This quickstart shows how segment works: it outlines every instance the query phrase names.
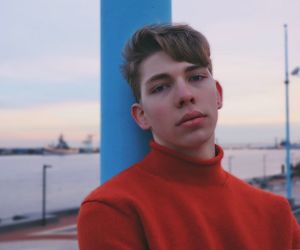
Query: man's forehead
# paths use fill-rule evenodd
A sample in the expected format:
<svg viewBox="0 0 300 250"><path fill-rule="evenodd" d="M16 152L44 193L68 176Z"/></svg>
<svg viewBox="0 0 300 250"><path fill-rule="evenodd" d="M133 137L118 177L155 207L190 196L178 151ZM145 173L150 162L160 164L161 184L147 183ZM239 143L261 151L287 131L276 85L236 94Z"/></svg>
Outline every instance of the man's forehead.
<svg viewBox="0 0 300 250"><path fill-rule="evenodd" d="M164 76L188 72L199 69L207 69L207 67L206 67L188 62L184 61L176 61L164 52L158 52L150 56L141 63L140 68L140 74L141 78L140 78L142 82L148 82L151 78L159 76L166 77Z"/></svg>

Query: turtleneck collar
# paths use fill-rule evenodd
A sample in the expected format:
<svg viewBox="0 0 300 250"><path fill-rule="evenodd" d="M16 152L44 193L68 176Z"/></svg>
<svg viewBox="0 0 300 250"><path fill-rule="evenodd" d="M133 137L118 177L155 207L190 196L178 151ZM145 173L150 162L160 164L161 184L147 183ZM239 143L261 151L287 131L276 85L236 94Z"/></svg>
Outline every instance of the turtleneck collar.
<svg viewBox="0 0 300 250"><path fill-rule="evenodd" d="M151 173L151 174L159 176L170 181L180 182L188 184L197 185L222 185L226 182L227 174L222 168L220 164L224 154L223 149L219 146L215 144L216 152L216 156L210 159L206 160L201 159L196 157L191 157L180 153L176 151L166 147L159 144L154 141L150 141L151 151L145 158L141 163L141 168L146 171Z"/></svg>

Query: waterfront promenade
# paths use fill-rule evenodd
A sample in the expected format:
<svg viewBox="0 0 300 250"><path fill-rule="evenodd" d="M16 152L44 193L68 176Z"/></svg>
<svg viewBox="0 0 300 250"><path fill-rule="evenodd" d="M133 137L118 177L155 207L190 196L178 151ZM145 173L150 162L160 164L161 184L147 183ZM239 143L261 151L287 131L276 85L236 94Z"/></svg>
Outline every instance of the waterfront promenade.
<svg viewBox="0 0 300 250"><path fill-rule="evenodd" d="M0 250L30 250L34 249L45 250L78 250L77 239L77 231L76 227L77 213L67 214L69 213L63 213L58 216L57 220L53 220L53 222L49 222L46 226L36 225L30 225L25 228L10 230L6 232L5 231L0 233ZM285 195L285 180L283 179L269 181L268 190L283 196ZM294 178L293 183L293 196L296 204L300 206L300 178ZM300 210L295 216L300 224Z"/></svg>
<svg viewBox="0 0 300 250"><path fill-rule="evenodd" d="M78 249L77 242L77 233L76 224L77 214L72 214L70 215L64 215L59 218L56 222L49 223L45 226L29 226L25 228L12 230L8 232L0 233L0 250L31 250L35 249L44 250L74 250Z"/></svg>

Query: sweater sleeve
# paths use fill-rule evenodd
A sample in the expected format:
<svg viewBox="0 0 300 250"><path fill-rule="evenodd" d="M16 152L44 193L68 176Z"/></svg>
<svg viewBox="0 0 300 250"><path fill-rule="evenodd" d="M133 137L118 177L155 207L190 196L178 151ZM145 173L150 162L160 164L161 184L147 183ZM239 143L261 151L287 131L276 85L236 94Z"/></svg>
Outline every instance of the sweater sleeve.
<svg viewBox="0 0 300 250"><path fill-rule="evenodd" d="M148 249L142 228L137 219L131 214L113 205L96 201L86 202L81 206L78 221L78 234L79 250L116 250L120 249L125 250L144 250Z"/></svg>

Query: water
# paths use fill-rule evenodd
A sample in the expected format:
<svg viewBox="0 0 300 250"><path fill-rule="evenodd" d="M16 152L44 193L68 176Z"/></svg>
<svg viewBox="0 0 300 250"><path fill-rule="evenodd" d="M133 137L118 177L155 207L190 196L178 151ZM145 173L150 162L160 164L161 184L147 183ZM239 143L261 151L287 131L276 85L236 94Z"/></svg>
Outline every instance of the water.
<svg viewBox="0 0 300 250"><path fill-rule="evenodd" d="M91 154L81 155L57 156L0 156L0 218L6 218L18 214L36 212L40 212L42 207L42 174L43 164L47 164L52 165L52 168L47 168L47 210L53 210L76 207L79 207L82 200L92 189L99 185L99 154Z"/></svg>
<svg viewBox="0 0 300 250"><path fill-rule="evenodd" d="M253 177L261 177L265 174L268 175L272 175L281 173L281 165L284 164L285 166L285 150L253 150L242 149L238 150L225 150L225 154L222 163L225 170L229 171L229 165L231 165L231 173L240 178L245 179ZM300 160L300 150L291 150L291 163L294 164L298 163Z"/></svg>
<svg viewBox="0 0 300 250"><path fill-rule="evenodd" d="M6 218L14 215L41 211L42 203L42 168L43 164L48 164L53 166L47 170L47 210L54 210L74 207L78 207L85 196L93 189L99 185L99 154L60 156L0 156L0 218ZM265 168L266 175L276 174L281 172L281 166L285 161L285 150L225 150L225 155L223 161L223 165L224 169L229 170L229 158L231 158L231 172L235 175L243 179L258 176L263 176L265 164ZM291 155L292 163L300 162L300 150L292 150Z"/></svg>

